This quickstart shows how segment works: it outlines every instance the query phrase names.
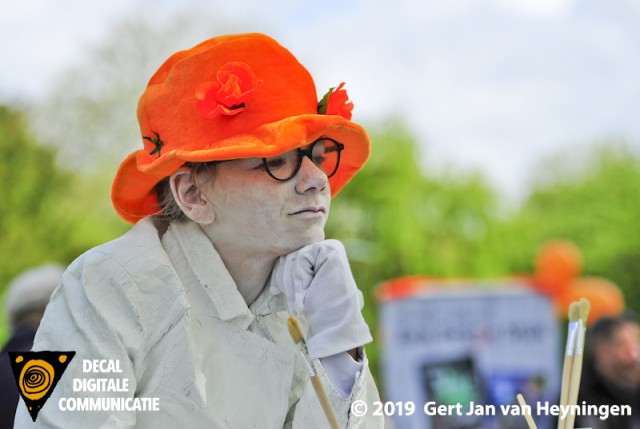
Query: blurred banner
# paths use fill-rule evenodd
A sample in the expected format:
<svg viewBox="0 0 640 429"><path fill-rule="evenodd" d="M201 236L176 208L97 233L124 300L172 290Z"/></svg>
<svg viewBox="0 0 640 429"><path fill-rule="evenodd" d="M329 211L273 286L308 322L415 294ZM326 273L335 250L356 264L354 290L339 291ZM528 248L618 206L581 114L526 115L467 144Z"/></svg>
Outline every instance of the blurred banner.
<svg viewBox="0 0 640 429"><path fill-rule="evenodd" d="M491 284L459 281L420 280L412 279L399 286L379 288L381 343L385 400L400 405L387 408L395 415L390 417L394 429L418 429L527 428L523 415L512 412L517 393L522 393L531 407L539 429L549 429L554 423L549 416L535 416L536 402L557 403L560 387L561 355L558 321L550 300L515 280L497 281ZM414 403L416 411L410 415L397 415L406 402ZM440 412L424 408L427 403L454 407L441 407Z"/></svg>

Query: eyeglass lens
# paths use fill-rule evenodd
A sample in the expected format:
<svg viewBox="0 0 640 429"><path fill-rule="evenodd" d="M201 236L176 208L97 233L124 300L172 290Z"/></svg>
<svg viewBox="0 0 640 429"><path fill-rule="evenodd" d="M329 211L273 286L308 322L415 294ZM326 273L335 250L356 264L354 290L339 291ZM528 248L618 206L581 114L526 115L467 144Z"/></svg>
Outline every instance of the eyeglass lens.
<svg viewBox="0 0 640 429"><path fill-rule="evenodd" d="M277 156L267 158L263 158L263 162L269 175L275 179L281 181L285 181L290 179L296 175L300 168L304 156L309 157L315 165L323 171L329 177L333 176L338 169L340 158L340 151L344 147L332 139L326 138L322 138L312 143L310 147L306 149L296 149Z"/></svg>

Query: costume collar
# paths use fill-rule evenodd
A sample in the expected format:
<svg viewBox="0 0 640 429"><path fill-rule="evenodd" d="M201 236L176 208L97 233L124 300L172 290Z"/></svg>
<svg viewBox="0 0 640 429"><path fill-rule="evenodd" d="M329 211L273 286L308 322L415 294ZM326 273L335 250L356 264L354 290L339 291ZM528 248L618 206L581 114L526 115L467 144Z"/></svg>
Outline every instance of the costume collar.
<svg viewBox="0 0 640 429"><path fill-rule="evenodd" d="M181 264L182 269L190 270L193 275L188 277L195 278L199 285L191 285L202 287L211 300L219 318L246 330L253 320L254 316L239 292L235 283L211 241L202 230L199 225L191 221L185 222L172 222L162 239L163 246L171 246L173 242L177 244L180 256L184 256L185 264Z"/></svg>

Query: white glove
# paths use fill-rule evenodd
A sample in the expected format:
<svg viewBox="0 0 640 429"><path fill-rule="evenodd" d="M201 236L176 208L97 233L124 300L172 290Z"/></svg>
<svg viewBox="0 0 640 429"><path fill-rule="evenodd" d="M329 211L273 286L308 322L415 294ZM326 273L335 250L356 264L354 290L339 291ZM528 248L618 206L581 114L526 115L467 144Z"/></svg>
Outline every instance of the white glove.
<svg viewBox="0 0 640 429"><path fill-rule="evenodd" d="M271 290L273 294L284 293L288 310L292 314L302 313L308 322L307 345L311 357L320 358L334 355L363 345L373 340L361 312L364 303L362 294L355 284L343 244L336 240L324 240L304 247L287 255L280 257L272 273L271 282Z"/></svg>

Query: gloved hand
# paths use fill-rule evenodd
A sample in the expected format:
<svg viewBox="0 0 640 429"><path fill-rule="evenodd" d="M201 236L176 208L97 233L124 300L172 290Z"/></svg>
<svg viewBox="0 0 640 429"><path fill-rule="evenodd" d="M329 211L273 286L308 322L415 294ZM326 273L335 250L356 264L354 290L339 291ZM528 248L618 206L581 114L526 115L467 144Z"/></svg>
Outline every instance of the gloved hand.
<svg viewBox="0 0 640 429"><path fill-rule="evenodd" d="M290 313L294 315L301 313L305 316L309 326L309 331L306 336L307 346L311 357L320 358L334 355L363 345L373 340L361 312L364 303L362 294L355 284L343 244L336 240L324 240L304 247L287 255L280 257L272 273L270 288L273 294L283 293Z"/></svg>

